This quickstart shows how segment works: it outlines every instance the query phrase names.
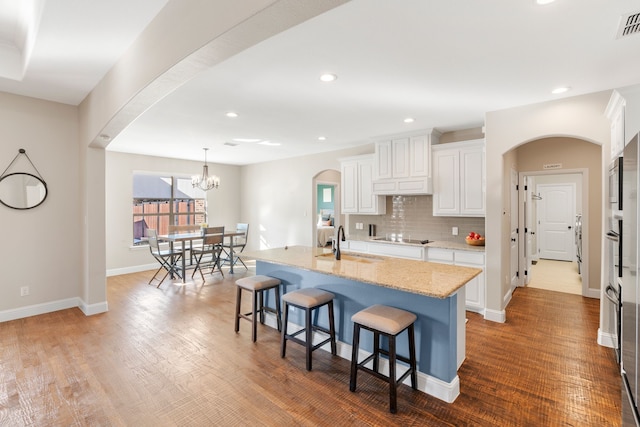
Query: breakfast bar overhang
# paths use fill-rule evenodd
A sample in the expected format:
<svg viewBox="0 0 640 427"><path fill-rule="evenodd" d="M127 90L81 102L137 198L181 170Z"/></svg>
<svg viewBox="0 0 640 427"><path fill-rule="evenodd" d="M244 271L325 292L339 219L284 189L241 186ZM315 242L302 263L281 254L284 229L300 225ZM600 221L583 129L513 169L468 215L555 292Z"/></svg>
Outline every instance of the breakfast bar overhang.
<svg viewBox="0 0 640 427"><path fill-rule="evenodd" d="M335 294L335 324L338 343L338 354L345 359L351 359L352 328L351 315L374 304L383 304L414 312L418 318L415 325L416 349L418 364L418 389L447 402L453 402L459 394L459 380L457 372L465 357L465 304L464 285L480 273L480 269L404 259L343 252L340 260L336 260L333 253L327 249L298 246L246 252L242 257L256 259L256 274L268 275L282 280L282 294L298 289L316 287ZM373 338L368 334L361 339L361 348L371 348ZM400 335L398 348L406 348L406 336ZM328 317L320 315L317 323L328 325ZM291 316L289 321L301 325L301 319Z"/></svg>

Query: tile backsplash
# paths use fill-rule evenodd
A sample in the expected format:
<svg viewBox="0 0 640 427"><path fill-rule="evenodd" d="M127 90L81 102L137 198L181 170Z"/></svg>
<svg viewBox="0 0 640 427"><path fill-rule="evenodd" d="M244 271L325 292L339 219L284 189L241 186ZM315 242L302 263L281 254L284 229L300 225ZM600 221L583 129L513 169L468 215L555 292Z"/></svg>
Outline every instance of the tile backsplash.
<svg viewBox="0 0 640 427"><path fill-rule="evenodd" d="M376 224L376 235L380 237L402 234L404 238L459 242L463 243L466 235L471 231L485 235L485 218L463 217L447 217L433 216L433 210L432 206L433 196L427 195L418 196L386 196L386 215L349 215L348 236L363 238L368 236L369 224ZM458 227L458 236L452 236L452 227ZM357 230L355 223L363 223L363 230Z"/></svg>

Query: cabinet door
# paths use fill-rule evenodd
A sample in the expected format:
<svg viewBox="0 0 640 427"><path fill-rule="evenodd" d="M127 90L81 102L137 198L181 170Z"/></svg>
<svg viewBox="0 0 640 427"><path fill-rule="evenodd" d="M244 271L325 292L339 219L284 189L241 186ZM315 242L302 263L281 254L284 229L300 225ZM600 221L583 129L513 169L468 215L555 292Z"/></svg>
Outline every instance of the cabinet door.
<svg viewBox="0 0 640 427"><path fill-rule="evenodd" d="M466 295L465 306L467 310L482 313L484 313L484 299L485 301L484 292L484 272L467 283L465 286Z"/></svg>
<svg viewBox="0 0 640 427"><path fill-rule="evenodd" d="M377 204L378 196L373 194L373 159L369 160L361 160L358 165L359 195L359 213L377 213L378 208Z"/></svg>
<svg viewBox="0 0 640 427"><path fill-rule="evenodd" d="M392 140L392 166L393 164L392 174L393 178L404 178L409 177L409 138L403 138L403 139Z"/></svg>
<svg viewBox="0 0 640 427"><path fill-rule="evenodd" d="M434 152L434 178L433 215L437 216L458 215L460 211L460 195L459 191L460 187L459 154L459 150L439 150Z"/></svg>
<svg viewBox="0 0 640 427"><path fill-rule="evenodd" d="M381 179L388 179L392 178L392 141L381 141L375 143L375 154L374 158L375 160L374 177L376 180Z"/></svg>
<svg viewBox="0 0 640 427"><path fill-rule="evenodd" d="M409 177L431 177L431 163L430 159L431 149L430 138L428 135L414 136L410 139L409 160Z"/></svg>
<svg viewBox="0 0 640 427"><path fill-rule="evenodd" d="M466 310L477 312L484 314L485 306L485 280L484 276L485 258L485 254L481 252L461 251L455 250L455 260L454 264L460 266L464 266L476 268L480 268L484 271L465 285L466 294L465 301Z"/></svg>
<svg viewBox="0 0 640 427"><path fill-rule="evenodd" d="M470 215L485 216L485 164L484 147L479 147L460 149L460 215Z"/></svg>
<svg viewBox="0 0 640 427"><path fill-rule="evenodd" d="M342 213L358 213L358 161L344 161L341 166L342 191L341 192L341 205Z"/></svg>

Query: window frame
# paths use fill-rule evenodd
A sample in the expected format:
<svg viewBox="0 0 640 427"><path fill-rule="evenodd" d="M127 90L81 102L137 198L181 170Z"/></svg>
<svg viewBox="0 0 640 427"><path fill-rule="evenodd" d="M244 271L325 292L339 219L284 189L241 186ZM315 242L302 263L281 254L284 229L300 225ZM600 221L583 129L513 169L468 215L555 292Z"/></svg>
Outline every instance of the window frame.
<svg viewBox="0 0 640 427"><path fill-rule="evenodd" d="M134 247L149 245L145 234L148 228L156 228L159 235L168 234L168 226L173 225L198 225L207 222L207 201L206 192L199 189L192 189L196 194L201 193L202 197L190 197L185 193L179 194L179 180L186 180L191 187L191 177L177 174L169 174L142 172L133 172L132 184L135 188L135 176L156 177L170 182L169 198L165 197L135 197L136 189L133 189L132 206L132 231L131 242ZM145 213L145 207L150 205L157 206L151 211ZM168 209L162 210L161 205L168 205ZM141 211L136 210L139 206L143 207ZM186 218L185 222L180 220ZM140 225L136 224L141 221Z"/></svg>

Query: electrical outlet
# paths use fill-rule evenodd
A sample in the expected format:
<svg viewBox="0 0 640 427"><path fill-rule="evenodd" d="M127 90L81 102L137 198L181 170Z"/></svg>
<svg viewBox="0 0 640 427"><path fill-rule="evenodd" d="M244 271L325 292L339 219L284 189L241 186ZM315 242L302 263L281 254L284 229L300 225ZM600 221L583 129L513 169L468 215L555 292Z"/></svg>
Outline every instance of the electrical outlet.
<svg viewBox="0 0 640 427"><path fill-rule="evenodd" d="M452 234L453 236L457 236L458 234L458 227L452 227Z"/></svg>
<svg viewBox="0 0 640 427"><path fill-rule="evenodd" d="M28 286L24 286L20 288L20 295L23 296L28 296L29 294L29 288Z"/></svg>

